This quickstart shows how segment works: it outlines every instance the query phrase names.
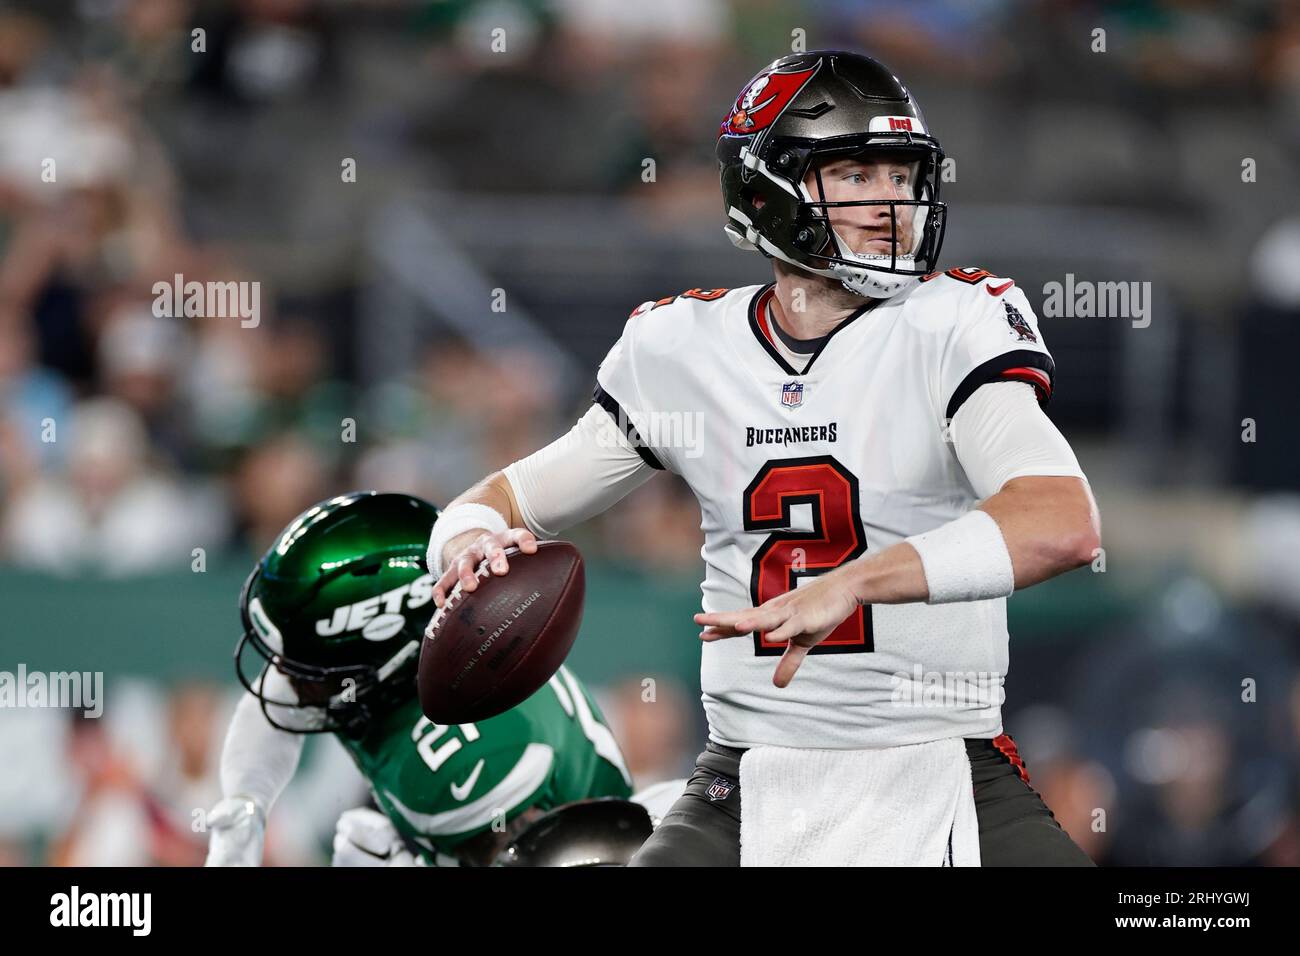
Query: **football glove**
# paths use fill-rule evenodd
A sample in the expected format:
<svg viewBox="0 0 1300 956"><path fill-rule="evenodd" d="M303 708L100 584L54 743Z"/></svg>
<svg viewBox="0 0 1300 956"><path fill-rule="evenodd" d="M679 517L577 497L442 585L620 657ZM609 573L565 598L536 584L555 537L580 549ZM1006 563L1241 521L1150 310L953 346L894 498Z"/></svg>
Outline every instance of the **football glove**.
<svg viewBox="0 0 1300 956"><path fill-rule="evenodd" d="M333 845L332 866L341 867L417 866L425 864L406 849L398 833L386 816L370 808L355 808L344 812L337 822Z"/></svg>
<svg viewBox="0 0 1300 956"><path fill-rule="evenodd" d="M265 812L257 801L244 795L235 795L222 799L208 814L207 821L210 831L208 855L205 862L205 866L261 866L266 818Z"/></svg>

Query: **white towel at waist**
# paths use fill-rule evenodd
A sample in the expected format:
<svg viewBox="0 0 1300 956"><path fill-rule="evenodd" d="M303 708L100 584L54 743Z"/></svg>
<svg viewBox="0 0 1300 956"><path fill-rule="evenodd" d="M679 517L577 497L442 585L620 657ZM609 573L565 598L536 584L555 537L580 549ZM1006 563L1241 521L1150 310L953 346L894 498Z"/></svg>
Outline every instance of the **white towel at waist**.
<svg viewBox="0 0 1300 956"><path fill-rule="evenodd" d="M746 750L740 762L741 866L980 866L980 856L971 769L963 739L951 738L914 745L872 750L810 750L763 746Z"/></svg>

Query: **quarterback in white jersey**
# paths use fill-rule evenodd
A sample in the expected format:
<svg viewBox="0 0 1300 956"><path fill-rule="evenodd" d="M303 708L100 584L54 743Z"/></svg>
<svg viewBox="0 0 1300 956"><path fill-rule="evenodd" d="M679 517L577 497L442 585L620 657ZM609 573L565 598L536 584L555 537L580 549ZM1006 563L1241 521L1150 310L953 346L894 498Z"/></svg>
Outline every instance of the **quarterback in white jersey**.
<svg viewBox="0 0 1300 956"><path fill-rule="evenodd" d="M947 209L938 198L943 154L908 90L882 64L861 55L820 51L781 58L749 81L721 126L717 149L729 237L773 259L775 283L731 290L695 289L637 308L598 371L594 405L569 433L550 446L494 474L453 502L434 529L428 556L439 606L454 585L473 591L478 563L507 574L506 547L532 552L536 542L607 508L660 469L679 474L698 498L705 535L701 679L710 743L682 798L637 858L648 863L737 863L742 841L757 864L833 860L879 862L879 847L897 845L906 862L958 862L973 778L979 845L985 863L1010 860L1034 833L1030 862L1087 862L1032 791L1001 721L1002 682L1008 666L1007 595L1090 561L1099 545L1099 520L1088 484L1069 445L1039 407L1052 395L1054 368L1029 301L1012 280L975 268L936 270ZM827 843L763 844L763 833L740 834L741 816L726 809L747 771L763 790L746 785L746 820L781 811L799 788L844 780L876 818L909 813L923 833L870 833L872 823L838 812L836 825L857 828ZM1018 808L1004 818L981 807L981 791L991 802ZM892 806L916 779L926 781L906 805ZM893 777L905 785L870 790Z"/></svg>
<svg viewBox="0 0 1300 956"><path fill-rule="evenodd" d="M774 286L685 293L669 303L637 310L598 373L597 402L640 439L648 465L680 474L699 500L705 537L704 611L731 611L767 602L839 566L961 517L981 498L954 450L954 417L979 385L1005 378L1029 381L1023 390L1049 393L1052 365L1024 296L1008 281L970 272L938 276L874 306L859 308L803 354L783 341L770 314ZM786 646L757 631L747 640L710 642L704 645L701 681L712 740L741 749L762 744L819 748L866 748L916 743L949 736L995 736L1001 732L999 690L1008 665L1005 597L967 603L858 605L814 648L797 681L774 687L771 672ZM900 699L922 699L926 675L943 674L949 706L898 707ZM1081 474L1071 457L1051 465L1051 474Z"/></svg>

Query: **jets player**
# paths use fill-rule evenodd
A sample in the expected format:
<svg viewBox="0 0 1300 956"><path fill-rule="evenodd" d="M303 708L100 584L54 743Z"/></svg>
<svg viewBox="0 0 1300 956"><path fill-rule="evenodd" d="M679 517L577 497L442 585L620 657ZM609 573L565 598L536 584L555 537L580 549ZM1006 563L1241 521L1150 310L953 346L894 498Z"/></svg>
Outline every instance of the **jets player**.
<svg viewBox="0 0 1300 956"><path fill-rule="evenodd" d="M779 59L747 83L722 124L716 148L729 238L772 259L774 282L736 290L693 290L638 307L598 371L594 405L566 436L478 484L452 503L432 532L429 554L438 605L455 584L472 591L479 562L507 574L506 547L532 552L536 541L603 510L662 469L682 475L698 499L705 533L701 677L710 739L684 794L635 858L634 865L836 862L1089 864L1033 790L999 713L1008 656L1005 597L1092 560L1100 523L1087 482L1069 445L1039 407L1050 398L1055 370L1028 299L1012 280L973 267L936 271L947 212L939 197L942 150L912 96L890 71L868 56L814 51Z"/></svg>
<svg viewBox="0 0 1300 956"><path fill-rule="evenodd" d="M511 710L487 720L453 726L435 725L422 715L414 685L419 643L431 601L433 579L423 564L429 524L439 517L434 505L409 495L367 492L341 496L316 504L293 521L259 562L244 587L239 603L245 631L236 651L237 671L248 692L239 702L226 737L220 768L224 798L212 812L208 865L259 865L265 817L298 766L305 733L334 732L369 783L382 813L362 807L342 814L335 839L335 865L489 864L524 825L561 804L594 797L628 797L630 782L621 752L593 699L578 679L563 667L541 691ZM249 651L262 666L256 677L244 673Z"/></svg>

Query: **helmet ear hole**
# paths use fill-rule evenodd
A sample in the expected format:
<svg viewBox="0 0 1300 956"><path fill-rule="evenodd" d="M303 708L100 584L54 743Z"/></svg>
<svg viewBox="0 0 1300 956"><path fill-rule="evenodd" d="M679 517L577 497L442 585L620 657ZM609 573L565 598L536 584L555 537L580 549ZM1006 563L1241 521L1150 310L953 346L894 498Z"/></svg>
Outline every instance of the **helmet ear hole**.
<svg viewBox="0 0 1300 956"><path fill-rule="evenodd" d="M819 255L826 251L826 247L830 244L830 239L827 224L817 221L801 223L794 232L792 243L796 249L806 254Z"/></svg>
<svg viewBox="0 0 1300 956"><path fill-rule="evenodd" d="M811 252L819 246L818 239L821 230L809 225L806 225L799 228L796 232L794 238L794 245L799 249L805 252Z"/></svg>

